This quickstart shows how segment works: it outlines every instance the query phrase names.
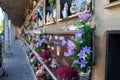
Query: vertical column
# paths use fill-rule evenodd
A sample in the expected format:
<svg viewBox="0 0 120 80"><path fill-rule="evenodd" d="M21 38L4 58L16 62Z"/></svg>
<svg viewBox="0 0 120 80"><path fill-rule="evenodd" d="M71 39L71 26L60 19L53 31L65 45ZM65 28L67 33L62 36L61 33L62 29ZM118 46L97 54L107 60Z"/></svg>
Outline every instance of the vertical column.
<svg viewBox="0 0 120 80"><path fill-rule="evenodd" d="M12 38L11 33L11 20L8 20L8 33L9 33L8 35L9 39L8 37L9 44L9 48L11 45L11 36Z"/></svg>
<svg viewBox="0 0 120 80"><path fill-rule="evenodd" d="M13 26L13 38L15 41L15 26Z"/></svg>
<svg viewBox="0 0 120 80"><path fill-rule="evenodd" d="M8 42L9 44L8 40L9 42L8 37L9 39L8 34L9 34L8 31L8 16L5 12L4 23L4 47L5 45L4 49L6 50L4 50L6 54L8 51L8 47L9 45Z"/></svg>
<svg viewBox="0 0 120 80"><path fill-rule="evenodd" d="M14 25L12 23L11 30L11 35L12 37L11 40L13 46L14 36Z"/></svg>

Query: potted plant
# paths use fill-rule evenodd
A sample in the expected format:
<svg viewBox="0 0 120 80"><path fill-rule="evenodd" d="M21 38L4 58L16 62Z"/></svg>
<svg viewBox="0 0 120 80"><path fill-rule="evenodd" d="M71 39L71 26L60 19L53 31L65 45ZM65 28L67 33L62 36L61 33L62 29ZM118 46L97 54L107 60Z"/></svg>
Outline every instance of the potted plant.
<svg viewBox="0 0 120 80"><path fill-rule="evenodd" d="M56 0L48 0L48 1L50 5L50 7L54 8L53 9L53 16L55 19L56 15Z"/></svg>

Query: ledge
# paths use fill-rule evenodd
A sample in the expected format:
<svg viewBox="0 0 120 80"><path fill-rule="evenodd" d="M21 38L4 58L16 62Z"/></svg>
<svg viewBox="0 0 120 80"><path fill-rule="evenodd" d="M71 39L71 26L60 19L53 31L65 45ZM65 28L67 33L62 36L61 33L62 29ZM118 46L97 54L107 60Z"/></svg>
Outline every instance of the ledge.
<svg viewBox="0 0 120 80"><path fill-rule="evenodd" d="M48 31L50 32L46 31L46 34L50 34L61 35L72 35L76 33L76 31L58 31L60 32L56 31L58 32Z"/></svg>
<svg viewBox="0 0 120 80"><path fill-rule="evenodd" d="M62 18L55 21L52 21L44 24L46 25L55 24L53 23L58 22L68 20L74 18L78 16L78 13L74 14L70 16L69 16L66 18Z"/></svg>
<svg viewBox="0 0 120 80"><path fill-rule="evenodd" d="M34 28L33 29L43 28L42 27L44 26L42 25Z"/></svg>
<svg viewBox="0 0 120 80"><path fill-rule="evenodd" d="M73 18L77 17L79 13L77 13L72 15L71 15L66 18L58 19L57 22L68 20Z"/></svg>
<svg viewBox="0 0 120 80"><path fill-rule="evenodd" d="M45 23L45 25L49 25L55 23L54 21L50 21L52 22Z"/></svg>
<svg viewBox="0 0 120 80"><path fill-rule="evenodd" d="M116 1L105 5L106 10L107 9L120 6L120 0L118 1Z"/></svg>

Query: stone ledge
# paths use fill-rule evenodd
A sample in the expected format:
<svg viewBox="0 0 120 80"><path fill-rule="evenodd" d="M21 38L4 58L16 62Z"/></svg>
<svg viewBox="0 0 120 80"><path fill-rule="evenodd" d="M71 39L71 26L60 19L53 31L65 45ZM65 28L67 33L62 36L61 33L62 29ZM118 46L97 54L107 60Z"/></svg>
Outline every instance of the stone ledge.
<svg viewBox="0 0 120 80"><path fill-rule="evenodd" d="M105 5L105 8L108 9L115 7L120 7L120 0L113 2Z"/></svg>

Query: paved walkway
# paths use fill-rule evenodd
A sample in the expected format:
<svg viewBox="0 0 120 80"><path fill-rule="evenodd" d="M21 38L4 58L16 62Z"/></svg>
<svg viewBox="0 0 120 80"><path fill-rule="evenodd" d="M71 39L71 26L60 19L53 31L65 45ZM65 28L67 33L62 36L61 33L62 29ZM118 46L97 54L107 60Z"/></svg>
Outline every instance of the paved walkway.
<svg viewBox="0 0 120 80"><path fill-rule="evenodd" d="M5 53L3 57L5 57L3 59L6 70L8 74L8 76L6 80L36 80L35 76L33 72L32 68L31 68L26 55L25 56L25 52L23 48L20 43L20 41L15 41L14 44L12 51L12 53L13 51L12 56L8 55L8 52L7 54Z"/></svg>

